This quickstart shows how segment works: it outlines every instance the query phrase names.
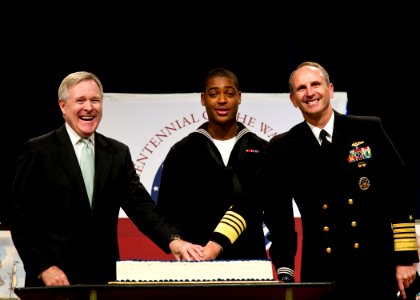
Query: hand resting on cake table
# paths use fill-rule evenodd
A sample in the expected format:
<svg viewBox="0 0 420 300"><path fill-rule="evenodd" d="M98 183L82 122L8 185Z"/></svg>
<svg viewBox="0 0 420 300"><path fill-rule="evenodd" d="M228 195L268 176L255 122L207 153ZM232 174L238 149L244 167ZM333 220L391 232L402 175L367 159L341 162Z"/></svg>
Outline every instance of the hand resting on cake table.
<svg viewBox="0 0 420 300"><path fill-rule="evenodd" d="M178 261L184 261L203 260L204 258L204 247L202 247L202 246L185 241L180 238L175 238L170 242L169 247L171 251L171 252Z"/></svg>

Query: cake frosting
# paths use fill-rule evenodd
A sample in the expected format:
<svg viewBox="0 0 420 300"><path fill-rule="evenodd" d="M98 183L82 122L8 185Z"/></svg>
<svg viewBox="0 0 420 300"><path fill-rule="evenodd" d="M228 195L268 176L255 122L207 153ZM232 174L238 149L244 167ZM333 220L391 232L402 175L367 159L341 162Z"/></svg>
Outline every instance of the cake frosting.
<svg viewBox="0 0 420 300"><path fill-rule="evenodd" d="M261 281L274 280L272 265L270 260L222 260L200 261L177 261L169 260L165 261L149 260L122 260L117 262L117 281L153 282L176 281L184 282L185 281Z"/></svg>

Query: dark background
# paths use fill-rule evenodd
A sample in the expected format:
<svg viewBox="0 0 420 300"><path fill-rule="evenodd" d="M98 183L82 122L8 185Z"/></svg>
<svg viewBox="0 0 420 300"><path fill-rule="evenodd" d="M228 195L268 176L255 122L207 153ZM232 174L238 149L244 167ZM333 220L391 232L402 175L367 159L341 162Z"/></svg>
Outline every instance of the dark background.
<svg viewBox="0 0 420 300"><path fill-rule="evenodd" d="M7 226L10 203L10 189L17 157L23 142L29 138L57 128L63 121L57 102L57 90L61 81L68 73L81 70L93 71L102 81L105 92L126 93L178 93L201 92L204 74L213 67L227 67L238 75L242 92L275 93L288 92L288 75L301 61L312 60L321 63L327 69L336 91L348 92L348 114L375 115L382 118L384 126L416 180L417 203L420 207L419 151L415 144L419 143L419 126L417 117L419 104L419 69L417 45L418 25L410 15L416 11L402 2L388 7L350 3L340 6L328 2L308 4L303 2L283 1L273 4L259 3L234 5L227 2L202 2L198 8L190 4L158 2L151 6L120 3L91 7L87 4L68 3L65 8L43 7L38 4L19 4L2 12L10 18L1 21L3 69L2 83L3 109L2 127L5 134L3 145L5 152L3 156L5 179L2 184L3 195L0 201L0 222Z"/></svg>

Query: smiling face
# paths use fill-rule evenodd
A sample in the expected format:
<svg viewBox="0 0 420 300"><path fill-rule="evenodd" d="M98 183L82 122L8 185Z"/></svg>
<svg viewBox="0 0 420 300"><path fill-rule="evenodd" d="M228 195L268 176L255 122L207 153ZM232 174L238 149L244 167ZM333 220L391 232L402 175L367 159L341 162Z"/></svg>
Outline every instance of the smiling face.
<svg viewBox="0 0 420 300"><path fill-rule="evenodd" d="M201 96L201 102L203 106L205 106L211 130L222 129L225 131L229 128L234 127L234 131L236 134L236 118L238 110L238 107L241 101L241 93L236 86L234 79L227 77L218 76L210 78L207 82L205 91Z"/></svg>
<svg viewBox="0 0 420 300"><path fill-rule="evenodd" d="M100 88L94 80L87 79L79 82L72 86L68 87L67 100L61 99L59 101L59 105L65 120L76 133L81 137L88 137L95 132L98 127L102 117L102 100Z"/></svg>
<svg viewBox="0 0 420 300"><path fill-rule="evenodd" d="M322 128L329 119L333 111L330 100L333 96L334 91L333 84L329 82L320 69L313 66L303 66L295 71L292 76L290 81L292 90L291 89L290 98L294 106L300 109L306 121L314 125Z"/></svg>

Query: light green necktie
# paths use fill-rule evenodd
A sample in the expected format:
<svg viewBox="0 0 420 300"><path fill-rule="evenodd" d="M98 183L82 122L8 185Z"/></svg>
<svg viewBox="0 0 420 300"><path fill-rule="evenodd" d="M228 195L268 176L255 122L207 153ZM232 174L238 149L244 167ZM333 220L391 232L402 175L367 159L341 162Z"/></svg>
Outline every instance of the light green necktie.
<svg viewBox="0 0 420 300"><path fill-rule="evenodd" d="M82 138L80 141L84 144L81 153L80 165L84 180L87 193L89 198L90 204L92 207L92 200L94 180L94 154L90 140L86 138Z"/></svg>

